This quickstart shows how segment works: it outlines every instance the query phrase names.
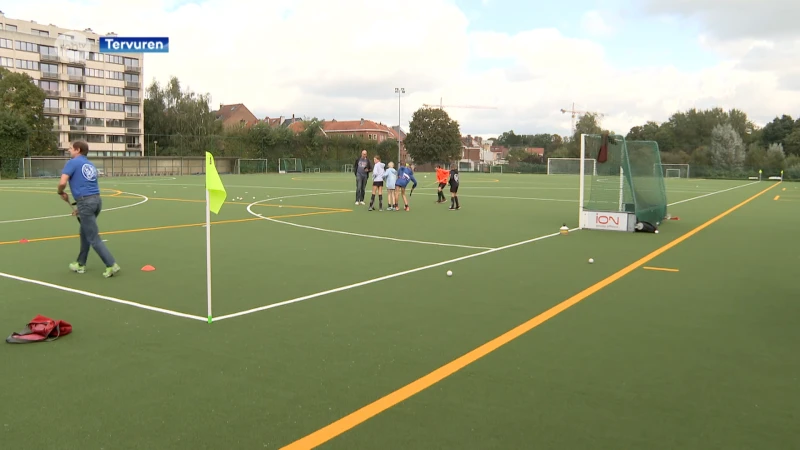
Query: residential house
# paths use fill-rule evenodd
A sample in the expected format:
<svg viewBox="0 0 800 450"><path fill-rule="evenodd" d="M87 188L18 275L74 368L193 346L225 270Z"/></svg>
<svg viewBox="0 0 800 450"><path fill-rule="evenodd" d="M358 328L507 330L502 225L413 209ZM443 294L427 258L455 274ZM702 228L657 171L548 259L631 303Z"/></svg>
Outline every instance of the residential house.
<svg viewBox="0 0 800 450"><path fill-rule="evenodd" d="M495 160L497 164L506 164L507 158L508 153L510 149L504 146L492 146L490 149L491 152L495 154Z"/></svg>
<svg viewBox="0 0 800 450"><path fill-rule="evenodd" d="M259 120L244 104L238 103L240 104L232 104L228 105L220 104L220 108L214 112L216 119L222 121L224 128L230 128L234 127L243 128L248 128L260 122Z"/></svg>
<svg viewBox="0 0 800 450"><path fill-rule="evenodd" d="M288 127L295 123L301 123L304 119L297 117L293 114L291 118L285 118L284 116L280 116L276 118L272 118L268 116L263 119L260 122L269 126L273 128L284 127Z"/></svg>
<svg viewBox="0 0 800 450"><path fill-rule="evenodd" d="M459 163L459 171L473 171L478 170L479 166L482 162L482 138L469 135L461 138L462 148L462 154Z"/></svg>
<svg viewBox="0 0 800 450"><path fill-rule="evenodd" d="M337 120L325 121L322 124L322 131L329 137L339 136L358 137L369 140L373 140L379 143L389 139L400 140L400 158L408 162L408 156L403 144L403 139L405 135L402 131L386 125L362 118L361 120L338 121ZM303 122L295 122L289 125L289 128L298 133L302 131L304 126Z"/></svg>

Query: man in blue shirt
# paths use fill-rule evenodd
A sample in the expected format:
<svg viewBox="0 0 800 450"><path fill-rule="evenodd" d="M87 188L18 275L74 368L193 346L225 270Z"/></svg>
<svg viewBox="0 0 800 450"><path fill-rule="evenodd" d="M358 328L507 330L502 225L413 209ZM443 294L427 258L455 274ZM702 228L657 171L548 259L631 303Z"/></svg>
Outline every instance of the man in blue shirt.
<svg viewBox="0 0 800 450"><path fill-rule="evenodd" d="M97 222L97 217L102 209L102 204L98 182L98 173L96 168L87 158L89 148L87 143L82 141L75 141L69 151L71 158L64 167L58 188L58 193L64 201L69 202L69 196L64 191L68 183L78 209L73 213L78 216L80 224L80 251L76 262L69 265L71 271L84 274L90 246L96 251L106 267L103 276L107 278L114 276L120 269L114 258L100 237Z"/></svg>

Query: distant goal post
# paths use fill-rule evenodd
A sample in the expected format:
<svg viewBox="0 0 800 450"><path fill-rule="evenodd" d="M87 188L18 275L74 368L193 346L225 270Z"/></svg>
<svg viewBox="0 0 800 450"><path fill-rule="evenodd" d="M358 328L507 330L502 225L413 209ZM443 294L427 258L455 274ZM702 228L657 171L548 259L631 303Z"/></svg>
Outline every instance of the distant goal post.
<svg viewBox="0 0 800 450"><path fill-rule="evenodd" d="M300 158L278 158L278 173L282 174L289 173L300 173L304 172L302 162Z"/></svg>
<svg viewBox="0 0 800 450"><path fill-rule="evenodd" d="M578 175L582 174L587 175L597 175L597 161L594 159L570 158L548 158L547 163L547 175ZM584 167L583 172L581 169L581 161L583 161Z"/></svg>
<svg viewBox="0 0 800 450"><path fill-rule="evenodd" d="M660 164L663 171L664 178L690 178L690 164L664 164Z"/></svg>
<svg viewBox="0 0 800 450"><path fill-rule="evenodd" d="M268 159L245 159L241 158L236 160L236 165L234 173L239 174L266 174L268 171Z"/></svg>

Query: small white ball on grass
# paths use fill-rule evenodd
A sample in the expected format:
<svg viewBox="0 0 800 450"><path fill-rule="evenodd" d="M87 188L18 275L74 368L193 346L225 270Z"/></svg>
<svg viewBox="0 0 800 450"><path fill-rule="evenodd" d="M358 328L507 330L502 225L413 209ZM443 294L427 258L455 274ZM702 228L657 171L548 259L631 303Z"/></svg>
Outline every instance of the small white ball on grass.
<svg viewBox="0 0 800 450"><path fill-rule="evenodd" d="M657 230L655 230L655 234L658 234L660 232Z"/></svg>
<svg viewBox="0 0 800 450"><path fill-rule="evenodd" d="M591 264L594 263L594 259L592 258L591 258L587 261Z"/></svg>
<svg viewBox="0 0 800 450"><path fill-rule="evenodd" d="M449 277L452 276L453 272L452 274L452 271L448 270L447 272L447 276Z"/></svg>

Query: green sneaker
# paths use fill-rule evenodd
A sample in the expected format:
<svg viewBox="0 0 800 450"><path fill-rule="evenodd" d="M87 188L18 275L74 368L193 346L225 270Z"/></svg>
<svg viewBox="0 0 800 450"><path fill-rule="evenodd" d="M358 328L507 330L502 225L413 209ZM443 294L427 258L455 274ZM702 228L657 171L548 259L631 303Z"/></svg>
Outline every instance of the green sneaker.
<svg viewBox="0 0 800 450"><path fill-rule="evenodd" d="M69 269L74 272L82 274L85 273L86 269L85 266L83 266L76 262L69 264Z"/></svg>
<svg viewBox="0 0 800 450"><path fill-rule="evenodd" d="M121 270L119 269L121 269L119 265L115 263L112 267L107 267L103 275L105 278L109 278L113 276Z"/></svg>

